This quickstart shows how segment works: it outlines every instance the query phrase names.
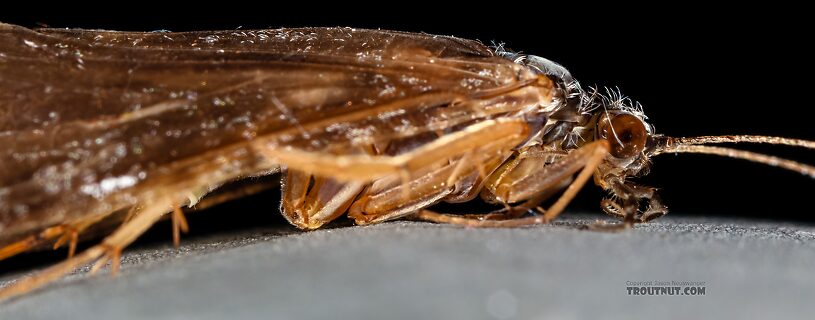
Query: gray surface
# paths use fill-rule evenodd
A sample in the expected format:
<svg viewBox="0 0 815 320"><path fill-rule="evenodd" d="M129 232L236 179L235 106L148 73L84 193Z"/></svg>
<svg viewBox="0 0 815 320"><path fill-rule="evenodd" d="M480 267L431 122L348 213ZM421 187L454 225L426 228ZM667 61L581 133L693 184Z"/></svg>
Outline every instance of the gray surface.
<svg viewBox="0 0 815 320"><path fill-rule="evenodd" d="M0 319L74 318L79 319L229 319L240 318L285 319L289 318L518 319L556 318L649 319L709 318L778 319L810 318L815 311L815 228L790 224L715 219L666 217L657 222L626 232L614 234L573 230L572 225L590 221L570 215L556 225L516 229L467 229L414 222L398 222L366 227L349 227L302 233L283 227L210 236L186 241L178 252L164 245L142 247L126 252L123 274L114 279L106 276L88 277L81 272L26 297L0 304ZM625 281L647 281L651 280L706 281L706 296L628 296Z"/></svg>

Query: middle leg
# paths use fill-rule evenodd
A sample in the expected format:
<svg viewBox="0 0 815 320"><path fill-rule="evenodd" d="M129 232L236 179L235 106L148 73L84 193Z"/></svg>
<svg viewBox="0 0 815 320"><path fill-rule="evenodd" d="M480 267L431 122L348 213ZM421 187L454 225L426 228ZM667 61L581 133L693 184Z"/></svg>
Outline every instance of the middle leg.
<svg viewBox="0 0 815 320"><path fill-rule="evenodd" d="M568 154L550 168L550 174L542 176L549 181L544 185L554 186L565 179L569 179L575 172L580 171L578 175L553 205L541 216L537 216L505 220L479 220L459 216L442 214L426 210L421 210L416 214L416 218L439 223L455 224L473 227L514 227L535 224L547 223L559 215L582 187L589 180L608 153L609 145L604 139L586 145ZM537 196L527 201L537 201Z"/></svg>

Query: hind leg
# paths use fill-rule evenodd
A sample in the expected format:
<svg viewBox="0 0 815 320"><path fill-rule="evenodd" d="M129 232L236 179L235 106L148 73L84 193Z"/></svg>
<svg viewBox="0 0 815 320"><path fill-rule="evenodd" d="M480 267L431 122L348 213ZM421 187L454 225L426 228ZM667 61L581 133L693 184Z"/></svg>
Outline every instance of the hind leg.
<svg viewBox="0 0 815 320"><path fill-rule="evenodd" d="M0 300L4 300L39 288L88 263L95 263L98 267L109 261L113 261L113 271L115 272L118 265L118 259L122 249L131 243L164 215L171 210L173 201L166 199L154 199L150 205L145 207L130 220L124 223L100 243L62 262L48 268L36 274L21 279L9 286L0 289Z"/></svg>
<svg viewBox="0 0 815 320"><path fill-rule="evenodd" d="M335 155L318 152L303 151L291 148L279 148L263 146L255 146L255 150L274 162L283 164L289 168L342 181L370 182L388 175L400 175L405 182L413 172L443 160L461 156L477 148L484 152L511 149L524 140L527 136L529 128L524 121L516 119L501 119L484 121L470 126L460 131L446 135L411 151L395 156L347 155ZM491 150L485 147L485 143L495 149Z"/></svg>
<svg viewBox="0 0 815 320"><path fill-rule="evenodd" d="M79 239L78 237L80 233L108 217L115 214L117 210L109 214L90 217L86 217L82 219L47 228L39 233L29 236L0 248L0 261L10 257L36 248L52 240L56 239L52 249L57 249L68 242L69 249L68 258L73 257Z"/></svg>

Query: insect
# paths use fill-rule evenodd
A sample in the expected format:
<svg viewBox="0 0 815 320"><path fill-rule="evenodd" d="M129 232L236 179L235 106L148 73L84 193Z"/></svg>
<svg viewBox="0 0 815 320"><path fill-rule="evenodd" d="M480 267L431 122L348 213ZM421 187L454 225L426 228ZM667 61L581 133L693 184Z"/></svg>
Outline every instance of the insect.
<svg viewBox="0 0 815 320"><path fill-rule="evenodd" d="M617 229L657 219L668 211L653 188L635 184L628 179L646 173L651 157L664 153L703 153L755 161L815 177L815 167L781 158L709 144L739 142L779 144L815 149L815 141L744 135L674 138L656 134L639 106L614 91L582 88L566 68L544 58L487 47L476 41L435 35L345 28L313 28L195 32L124 32L72 29L31 29L0 23L0 259L46 245L69 245L69 259L0 290L0 300L38 288L82 265L93 263L95 271L110 262L115 273L121 250L165 215L171 216L175 244L188 227L181 207L191 207L233 181L250 181L246 189L226 190L218 202L250 192L252 178L282 172L282 215L297 228L313 230L347 213L358 225L408 218L476 227L507 227L549 223L590 179L613 195L600 203L603 211L621 220L620 224L588 226L597 229ZM437 202L466 202L478 197L505 208L485 215L451 215L426 209ZM100 225L116 226L99 244L75 255L79 235L104 230ZM551 198L555 201L544 210L539 204Z"/></svg>

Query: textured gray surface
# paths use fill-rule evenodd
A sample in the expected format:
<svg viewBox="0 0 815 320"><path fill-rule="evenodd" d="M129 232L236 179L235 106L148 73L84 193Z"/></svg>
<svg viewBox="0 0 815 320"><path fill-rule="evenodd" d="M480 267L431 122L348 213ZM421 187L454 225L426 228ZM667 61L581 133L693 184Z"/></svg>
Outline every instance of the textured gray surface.
<svg viewBox="0 0 815 320"><path fill-rule="evenodd" d="M30 295L0 304L0 319L50 319L54 318L97 319L252 319L323 318L482 319L591 318L614 319L654 318L658 319L701 318L783 319L808 318L815 313L815 227L790 224L722 219L668 217L630 231L613 234L574 230L573 226L596 216L570 216L555 225L515 229L467 229L413 222L398 222L366 227L348 227L301 233L282 226L204 237L186 241L178 252L165 245L146 245L127 252L120 277L89 277L81 272ZM629 296L626 291L626 281L705 281L705 296Z"/></svg>

